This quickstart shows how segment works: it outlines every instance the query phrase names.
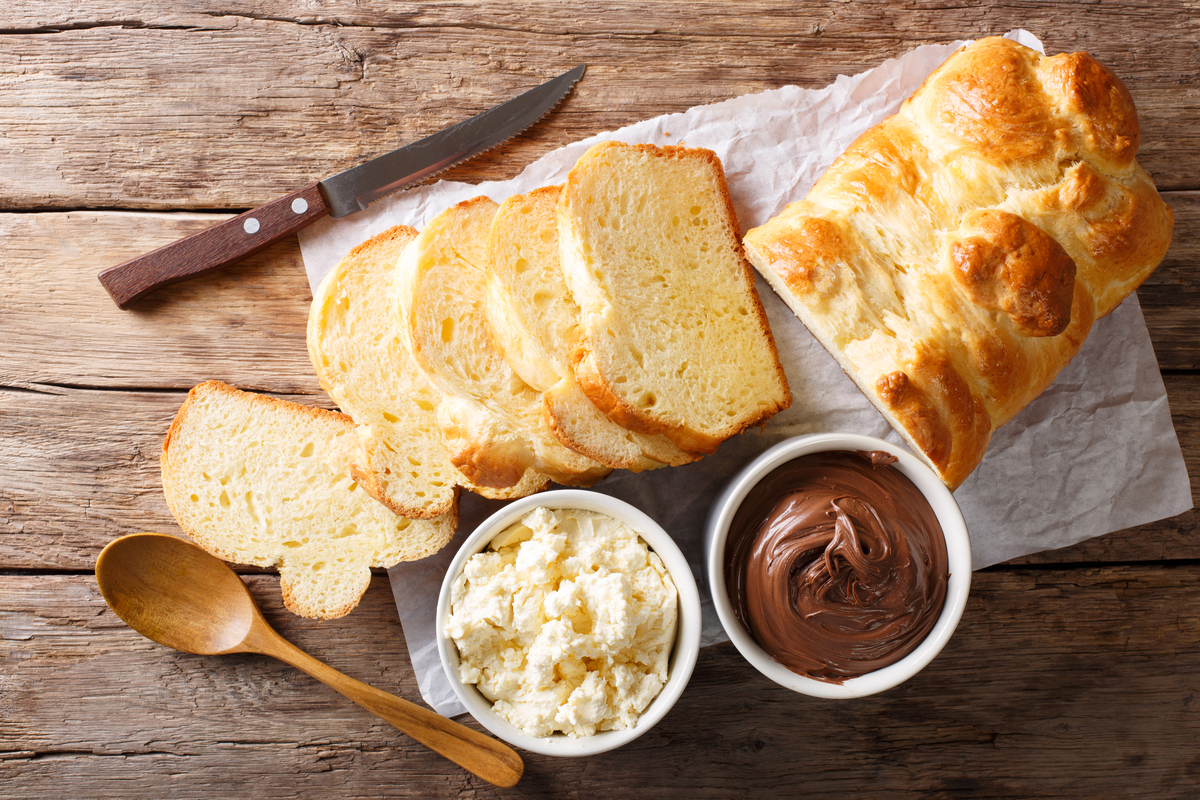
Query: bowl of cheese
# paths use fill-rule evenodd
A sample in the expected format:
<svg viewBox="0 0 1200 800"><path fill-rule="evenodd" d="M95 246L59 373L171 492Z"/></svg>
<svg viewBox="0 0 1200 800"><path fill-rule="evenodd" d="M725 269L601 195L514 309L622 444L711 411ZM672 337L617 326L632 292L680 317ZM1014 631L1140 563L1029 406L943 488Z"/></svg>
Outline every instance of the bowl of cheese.
<svg viewBox="0 0 1200 800"><path fill-rule="evenodd" d="M580 756L604 752L631 742L661 720L681 695L695 666L700 642L700 599L690 567L671 537L647 515L623 501L592 491L560 490L521 498L492 515L467 538L447 570L437 607L437 640L443 669L461 702L486 729L514 746L545 755Z"/></svg>

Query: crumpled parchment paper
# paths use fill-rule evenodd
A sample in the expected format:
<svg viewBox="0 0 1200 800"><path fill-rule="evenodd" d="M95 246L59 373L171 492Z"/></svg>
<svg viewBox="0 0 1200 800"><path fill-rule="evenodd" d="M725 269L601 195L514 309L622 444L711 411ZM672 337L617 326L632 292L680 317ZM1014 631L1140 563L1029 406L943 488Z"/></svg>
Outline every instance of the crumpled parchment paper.
<svg viewBox="0 0 1200 800"><path fill-rule="evenodd" d="M955 493L970 530L975 568L1182 513L1192 507L1191 489L1150 338L1135 294L1095 326L1080 353L1044 393L995 434L983 463ZM965 42L923 46L853 77L843 76L820 91L789 86L651 119L563 147L534 163L512 180L477 184L443 182L400 192L349 218L319 222L299 234L303 258L313 288L352 247L395 224L420 227L451 204L483 193L498 202L511 195L562 181L579 156L598 140L615 139L631 143L684 144L712 149L721 158L743 232L760 224L803 196L829 165L863 131L894 112L934 68ZM820 431L855 431L904 445L882 417L760 277L758 285L794 397L793 405L766 425L724 443L715 454L688 466L633 475L620 470L594 488L640 507L672 534L690 561L705 598L703 645L727 639L706 596L701 532L709 501L732 474L763 450L789 436ZM464 492L458 537L437 556L391 568L389 575L423 699L443 715L464 714L442 671L434 638L434 610L445 569L463 538L500 504ZM1006 36L1042 51L1039 39L1019 29ZM587 92L586 77L574 91Z"/></svg>

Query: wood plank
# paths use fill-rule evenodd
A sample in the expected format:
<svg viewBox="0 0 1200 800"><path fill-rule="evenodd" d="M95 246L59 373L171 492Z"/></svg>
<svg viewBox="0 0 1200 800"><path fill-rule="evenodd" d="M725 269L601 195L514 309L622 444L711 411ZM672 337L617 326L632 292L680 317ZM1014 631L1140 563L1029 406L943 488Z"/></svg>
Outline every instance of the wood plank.
<svg viewBox="0 0 1200 800"><path fill-rule="evenodd" d="M744 3L560 6L548 2L512 3L483 12L475 3L409 4L388 11L341 2L325 13L297 3L188 4L163 10L148 2L106 2L80 11L69 0L25 1L0 10L0 124L7 145L0 153L0 207L21 210L99 207L192 209L245 208L262 203L477 112L582 60L591 64L589 75L558 112L503 148L448 174L467 181L508 176L555 146L648 117L792 83L815 88L871 67L920 43L996 33L1022 25L1044 36L1049 51L1087 49L1124 77L1138 103L1143 131L1142 162L1164 189L1195 189L1200 167L1200 107L1195 49L1200 39L1200 20L1189 0L1097 4L1083 1L1027 6L997 0L979 4L848 4L830 0L804 4Z"/></svg>
<svg viewBox="0 0 1200 800"><path fill-rule="evenodd" d="M63 384L79 386L185 389L212 377L246 388L312 394L321 393L306 352L305 331L311 297L296 239L286 240L238 265L154 292L126 312L118 309L95 277L101 270L205 228L228 215L101 212L0 215L0 237L6 243L0 258L0 330L8 355L0 364L0 385L23 387Z"/></svg>
<svg viewBox="0 0 1200 800"><path fill-rule="evenodd" d="M0 363L0 385L30 387L46 384L122 388L185 389L208 378L220 378L243 388L306 394L320 392L308 359L304 338L310 294L296 240L286 240L243 264L158 291L125 313L117 309L95 278L99 271L203 228L224 215L99 212L0 214L0 236L6 242L0 257L0 334L7 355ZM1161 366L1167 369L1195 369L1200 348L1200 192L1165 194L1177 217L1174 241L1165 261L1138 292Z"/></svg>
<svg viewBox="0 0 1200 800"><path fill-rule="evenodd" d="M1165 369L1200 369L1200 191L1163 194L1175 214L1175 226L1172 244L1164 260L1137 292L1160 366Z"/></svg>
<svg viewBox="0 0 1200 800"><path fill-rule="evenodd" d="M581 33L647 37L668 32L699 32L722 37L760 36L771 31L836 38L875 33L882 39L893 33L929 42L961 30L963 36L981 36L1020 22L1053 29L1063 38L1076 39L1105 19L1121 18L1134 25L1171 21L1170 6L1139 0L1122 3L1120 10L1097 10L1078 0L1067 0L1046 8L993 1L974 4L973 8L957 8L943 0L917 0L904 5L881 3L848 8L821 2L798 8L791 5L750 0L735 8L720 0L697 0L686 5L662 3L655 8L627 0L565 8L554 0L524 0L492 4L486 16L480 16L478 5L468 0L444 0L438 3L396 2L389 0L324 0L318 7L298 0L185 0L167 5L146 0L93 0L81 5L65 0L12 0L0 14L6 32L55 32L118 24L133 28L180 27L223 30L246 20L266 20L316 26L324 25L394 29L426 27L456 27L465 30L496 28L568 35ZM1186 18L1177 29L1181 36L1194 28ZM824 22L819 31L811 29L814 22Z"/></svg>
<svg viewBox="0 0 1200 800"><path fill-rule="evenodd" d="M103 546L117 536L140 531L177 532L162 496L159 467L160 444L183 398L183 392L128 392L53 388L47 392L0 389L0 569L90 569ZM1194 512L1084 543L1065 552L1034 557L1039 563L1200 559L1200 513ZM1200 488L1200 375L1167 375L1166 384L1173 417L1194 488ZM317 396L282 395L301 402L316 404Z"/></svg>
<svg viewBox="0 0 1200 800"><path fill-rule="evenodd" d="M902 792L934 797L1186 797L1197 786L1195 743L1200 733L1195 707L1200 685L1200 565L1058 570L1030 569L977 574L963 621L944 653L912 681L881 695L848 703L811 700L778 687L751 670L729 644L705 649L684 697L659 725L622 750L587 759L553 759L526 753L527 772L517 791L531 797L791 796L801 782L805 798L891 798ZM174 653L141 638L107 611L90 576L0 576L0 656L3 660L0 742L5 795L52 796L68 787L75 797L167 796L182 798L244 795L252 785L255 797L506 796L453 767L306 677L276 662L256 656L201 657ZM385 581L377 579L359 609L345 619L322 624L292 617L281 608L274 577L258 576L249 580L268 617L297 644L351 675L412 698L418 696Z"/></svg>
<svg viewBox="0 0 1200 800"><path fill-rule="evenodd" d="M303 340L309 294L295 241L284 242L245 264L164 290L129 312L118 311L93 277L100 269L200 228L220 215L75 212L0 215L0 234L7 244L0 257L0 337L6 344L6 357L0 365L0 385L34 390L0 392L0 567L88 569L102 545L117 535L140 530L174 530L159 492L157 456L163 434L186 389L205 379L218 378L247 389L299 394L301 402L329 405L312 374ZM1200 266L1200 193L1168 194L1177 216L1177 235L1168 259L1139 293L1162 366L1194 368L1200 333L1197 270ZM1105 537L1061 552L1034 557L1038 562L1152 560L1196 557L1196 516L1186 516ZM1167 388L1195 486L1200 448L1196 377L1169 376ZM145 393L68 390L78 387L151 388Z"/></svg>

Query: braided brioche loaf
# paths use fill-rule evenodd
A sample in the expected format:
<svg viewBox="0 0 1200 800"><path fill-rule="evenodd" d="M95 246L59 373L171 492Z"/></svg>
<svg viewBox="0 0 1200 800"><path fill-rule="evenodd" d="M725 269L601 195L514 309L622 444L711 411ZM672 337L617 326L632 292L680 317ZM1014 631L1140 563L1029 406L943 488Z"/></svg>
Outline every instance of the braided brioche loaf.
<svg viewBox="0 0 1200 800"><path fill-rule="evenodd" d="M895 115L863 134L829 169L805 198L744 237L749 259L906 441L929 461L947 485L957 487L980 462L993 432L1042 392L1077 352L1095 320L1110 312L1154 270L1170 245L1173 215L1135 160L1140 130L1130 93L1112 72L1082 52L1048 57L1008 40L988 37L962 49L940 66Z"/></svg>

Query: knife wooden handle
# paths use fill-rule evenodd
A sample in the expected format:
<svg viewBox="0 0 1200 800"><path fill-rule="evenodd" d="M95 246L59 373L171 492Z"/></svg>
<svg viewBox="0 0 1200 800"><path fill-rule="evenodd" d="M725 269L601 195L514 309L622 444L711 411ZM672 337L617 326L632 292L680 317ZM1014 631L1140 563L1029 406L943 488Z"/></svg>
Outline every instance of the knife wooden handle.
<svg viewBox="0 0 1200 800"><path fill-rule="evenodd" d="M106 270L98 278L120 309L126 309L138 299L153 290L218 268L234 264L327 215L329 210L318 184L314 183L306 188L218 224L198 233Z"/></svg>

